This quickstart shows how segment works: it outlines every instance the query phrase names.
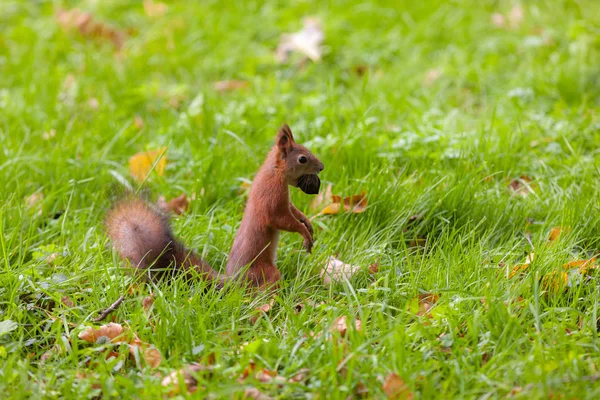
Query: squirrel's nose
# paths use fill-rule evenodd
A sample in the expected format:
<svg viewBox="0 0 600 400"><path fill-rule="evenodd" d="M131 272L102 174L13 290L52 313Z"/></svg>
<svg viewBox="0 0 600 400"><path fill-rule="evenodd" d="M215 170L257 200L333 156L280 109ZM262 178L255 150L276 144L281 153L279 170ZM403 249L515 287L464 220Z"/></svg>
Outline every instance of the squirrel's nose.
<svg viewBox="0 0 600 400"><path fill-rule="evenodd" d="M324 169L324 165L321 163L319 167L319 172L323 171Z"/></svg>

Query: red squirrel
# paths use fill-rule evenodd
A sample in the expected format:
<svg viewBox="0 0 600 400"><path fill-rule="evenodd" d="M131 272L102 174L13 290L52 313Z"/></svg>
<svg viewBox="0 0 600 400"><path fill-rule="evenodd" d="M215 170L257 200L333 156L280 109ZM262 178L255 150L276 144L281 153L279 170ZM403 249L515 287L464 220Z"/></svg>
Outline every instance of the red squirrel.
<svg viewBox="0 0 600 400"><path fill-rule="evenodd" d="M190 278L193 274L189 270L195 270L203 279L222 285L225 279L240 278L255 287L266 288L274 285L280 280L280 273L275 264L279 234L281 230L300 233L304 239L303 246L310 254L313 244L313 228L308 218L291 203L288 186L299 187L307 193L317 193L320 181L317 174L325 167L309 150L295 142L290 128L285 124L279 129L274 145L253 181L241 225L236 235L226 268L227 278L222 277L194 252L186 249L172 234L167 218L162 212L140 199L125 200L111 209L106 218L107 233L121 257L128 260L135 267L145 272L150 268L151 278L157 278L170 267L186 273Z"/></svg>

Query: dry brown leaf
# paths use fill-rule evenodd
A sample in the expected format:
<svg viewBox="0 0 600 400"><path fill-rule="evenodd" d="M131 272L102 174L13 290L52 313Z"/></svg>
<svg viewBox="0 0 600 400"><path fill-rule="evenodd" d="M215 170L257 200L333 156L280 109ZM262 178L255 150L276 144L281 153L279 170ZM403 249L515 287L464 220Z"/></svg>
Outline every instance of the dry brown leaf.
<svg viewBox="0 0 600 400"><path fill-rule="evenodd" d="M106 337L113 343L126 343L129 345L130 355L135 359L136 352L139 352L149 367L156 368L160 365L162 358L160 352L155 347L142 342L134 333L133 338L127 335L127 331L122 325L115 323L110 323L97 328L89 328L79 333L78 337L81 339L90 343L96 343L100 337Z"/></svg>
<svg viewBox="0 0 600 400"><path fill-rule="evenodd" d="M365 211L368 203L365 190L360 194L347 197L342 199L340 196L334 195L331 196L331 203L322 210L319 214L324 215L338 214L343 210L347 212L357 213L361 213Z"/></svg>
<svg viewBox="0 0 600 400"><path fill-rule="evenodd" d="M255 379L262 383L275 383L282 384L288 382L285 378L279 375L276 371L272 371L265 368L260 369L255 375Z"/></svg>
<svg viewBox="0 0 600 400"><path fill-rule="evenodd" d="M299 52L313 61L317 62L321 60L322 53L321 44L324 39L324 34L322 30L320 22L314 18L305 18L303 22L303 29L293 34L285 34L281 35L280 43L275 53L276 60L279 62L287 62L290 52Z"/></svg>
<svg viewBox="0 0 600 400"><path fill-rule="evenodd" d="M379 263L376 262L376 263L370 265L369 268L369 273L371 274L375 274L379 272Z"/></svg>
<svg viewBox="0 0 600 400"><path fill-rule="evenodd" d="M533 181L530 177L523 175L518 178L514 179L510 182L509 187L515 195L519 195L525 197L534 192L533 191L530 184Z"/></svg>
<svg viewBox="0 0 600 400"><path fill-rule="evenodd" d="M218 81L214 83L214 89L219 92L233 91L247 88L251 84L247 81L241 80L227 80L223 81Z"/></svg>
<svg viewBox="0 0 600 400"><path fill-rule="evenodd" d="M346 316L341 316L337 318L333 322L331 329L332 332L338 332L342 337L345 336L348 329L347 318ZM354 319L354 328L357 332L362 330L362 322L358 319Z"/></svg>
<svg viewBox="0 0 600 400"><path fill-rule="evenodd" d="M321 271L321 277L325 285L331 284L332 282L337 283L343 282L345 280L350 278L361 270L361 266L356 266L344 263L343 261L339 260L332 256L330 256L325 267Z"/></svg>
<svg viewBox="0 0 600 400"><path fill-rule="evenodd" d="M151 295L146 297L142 300L142 305L145 312L148 313L153 305L155 297L154 293L151 293Z"/></svg>
<svg viewBox="0 0 600 400"><path fill-rule="evenodd" d="M74 307L75 305L73 301L74 300L71 300L69 296L63 296L61 299L61 303L66 306L69 307Z"/></svg>
<svg viewBox="0 0 600 400"><path fill-rule="evenodd" d="M207 369L207 368L199 364L192 364L184 367L179 370L172 372L164 378L162 379L161 384L164 387L172 387L173 389L171 392L172 395L178 394L180 390L179 378L183 378L183 382L186 388L188 393L194 393L197 389L197 380L194 375L198 373Z"/></svg>
<svg viewBox="0 0 600 400"><path fill-rule="evenodd" d="M414 396L409 387L402 379L400 376L395 373L390 373L386 378L383 385L383 390L386 395L388 399L405 400L412 400Z"/></svg>
<svg viewBox="0 0 600 400"><path fill-rule="evenodd" d="M288 379L289 382L296 383L300 383L306 381L308 378L310 371L308 368L302 368Z"/></svg>
<svg viewBox="0 0 600 400"><path fill-rule="evenodd" d="M246 387L244 394L244 398L252 399L257 400L269 400L273 399L272 397L262 393L260 390L255 387L248 387L247 389Z"/></svg>
<svg viewBox="0 0 600 400"><path fill-rule="evenodd" d="M58 9L56 16L57 21L65 31L76 30L83 36L87 38L98 39L104 39L110 41L117 49L121 49L127 36L125 32L117 29L95 19L92 14L75 8L70 10Z"/></svg>
<svg viewBox="0 0 600 400"><path fill-rule="evenodd" d="M238 377L238 382L241 383L256 369L256 365L254 361L252 360L250 360L248 365L246 367L242 372L239 378Z"/></svg>
<svg viewBox="0 0 600 400"><path fill-rule="evenodd" d="M185 213L189 206L190 202L190 198L183 192L181 195L172 199L167 202L164 196L160 197L157 203L160 208L167 212L173 213L177 215L181 215Z"/></svg>
<svg viewBox="0 0 600 400"><path fill-rule="evenodd" d="M416 315L421 316L428 314L432 307L436 304L440 297L438 294L430 293L421 293L418 297L418 310Z"/></svg>
<svg viewBox="0 0 600 400"><path fill-rule="evenodd" d="M165 170L167 161L166 154L166 147L163 147L156 150L138 153L132 156L129 160L129 170L132 176L139 182L143 182L151 171L155 163L154 170L159 176L163 175Z"/></svg>
<svg viewBox="0 0 600 400"><path fill-rule="evenodd" d="M121 324L113 323L108 323L110 324L104 325L97 329L92 327L85 330L79 333L78 337L83 340L92 343L96 343L100 337L106 337L110 340L114 342L120 342L124 341L123 335L124 333L124 329Z"/></svg>
<svg viewBox="0 0 600 400"><path fill-rule="evenodd" d="M249 319L250 323L254 324L257 322L258 318L272 309L275 300L273 297L269 302L262 305L256 308L255 309L255 315L254 315Z"/></svg>
<svg viewBox="0 0 600 400"><path fill-rule="evenodd" d="M156 2L151 0L144 0L143 5L146 16L155 18L164 16L168 9L168 5L164 3L160 2Z"/></svg>

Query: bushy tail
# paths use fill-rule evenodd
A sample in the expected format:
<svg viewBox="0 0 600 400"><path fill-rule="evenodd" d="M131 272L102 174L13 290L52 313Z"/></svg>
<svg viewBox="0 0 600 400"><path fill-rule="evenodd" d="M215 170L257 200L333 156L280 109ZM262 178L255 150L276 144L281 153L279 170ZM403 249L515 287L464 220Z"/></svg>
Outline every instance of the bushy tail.
<svg viewBox="0 0 600 400"><path fill-rule="evenodd" d="M135 267L146 272L148 268L154 280L173 268L177 271L185 272L189 278L194 276L193 270L209 281L219 281L219 275L208 264L192 251L186 249L173 235L170 228L167 216L140 199L135 198L122 201L114 206L108 213L106 219L107 232L120 256L128 261Z"/></svg>

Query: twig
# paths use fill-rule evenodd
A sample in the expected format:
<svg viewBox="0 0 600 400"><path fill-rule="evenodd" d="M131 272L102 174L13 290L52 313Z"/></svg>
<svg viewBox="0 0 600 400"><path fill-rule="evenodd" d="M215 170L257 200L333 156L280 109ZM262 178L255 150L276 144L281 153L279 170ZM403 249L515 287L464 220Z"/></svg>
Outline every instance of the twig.
<svg viewBox="0 0 600 400"><path fill-rule="evenodd" d="M106 318L109 314L118 308L120 304L124 301L125 297L124 295L121 295L115 302L106 309L100 313L98 317L94 319L94 322L99 322Z"/></svg>

